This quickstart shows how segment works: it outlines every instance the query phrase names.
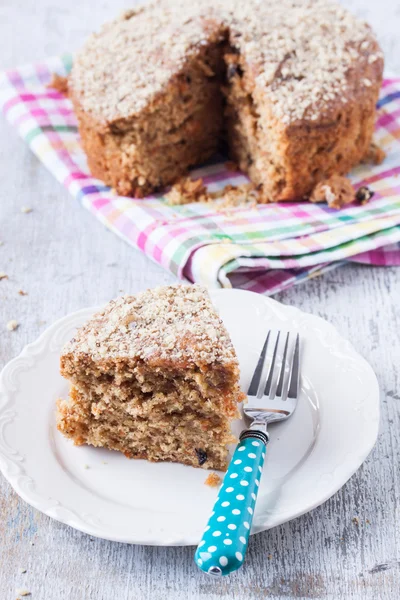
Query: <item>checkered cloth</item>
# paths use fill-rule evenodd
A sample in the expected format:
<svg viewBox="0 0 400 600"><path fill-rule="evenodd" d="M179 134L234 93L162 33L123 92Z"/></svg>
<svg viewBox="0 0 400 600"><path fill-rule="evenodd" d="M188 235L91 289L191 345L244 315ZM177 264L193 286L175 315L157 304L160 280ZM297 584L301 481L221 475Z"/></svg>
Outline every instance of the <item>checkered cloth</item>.
<svg viewBox="0 0 400 600"><path fill-rule="evenodd" d="M54 72L67 76L72 64L71 54L3 73L0 82L0 105L7 118L39 158L60 182L105 225L125 240L180 277L211 286L238 286L259 292L272 294L343 264L349 260L376 265L400 265L400 97L400 79L385 79L378 106L375 140L387 153L387 159L379 166L361 165L350 174L355 187L367 186L375 192L373 199L364 206L350 205L337 212L325 205L302 202L262 205L255 208L248 206L219 210L205 203L169 207L161 194L138 200L116 196L107 186L90 175L79 138L75 116L69 99L47 86ZM237 185L248 181L243 174L229 172L223 162L213 162L193 171L193 177L201 177L211 191L218 191L228 184Z"/></svg>

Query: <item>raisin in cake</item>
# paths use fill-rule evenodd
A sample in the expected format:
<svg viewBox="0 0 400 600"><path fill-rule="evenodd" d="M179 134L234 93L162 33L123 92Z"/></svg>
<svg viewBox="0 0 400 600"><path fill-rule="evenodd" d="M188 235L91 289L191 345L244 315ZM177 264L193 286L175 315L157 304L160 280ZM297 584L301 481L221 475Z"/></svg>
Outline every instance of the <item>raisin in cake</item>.
<svg viewBox="0 0 400 600"><path fill-rule="evenodd" d="M370 28L339 5L323 0L158 0L125 14L91 37L75 60L69 82L69 92L77 115L82 142L93 174L115 188L119 194L140 197L173 182L190 167L209 157L223 142L228 144L230 155L260 189L265 201L288 200L308 197L317 183L335 174L346 174L368 151L374 126L375 108L382 77L383 60L380 48Z"/></svg>
<svg viewBox="0 0 400 600"><path fill-rule="evenodd" d="M239 368L235 352L226 329L214 309L206 289L196 286L169 286L146 291L135 296L125 296L111 302L87 323L64 348L61 358L61 373L71 384L69 400L58 400L57 428L77 444L89 444L120 451L130 458L143 458L153 461L173 461L204 468L225 469L227 460L227 445L233 441L230 425L232 420L238 417L237 403L242 399L239 383Z"/></svg>

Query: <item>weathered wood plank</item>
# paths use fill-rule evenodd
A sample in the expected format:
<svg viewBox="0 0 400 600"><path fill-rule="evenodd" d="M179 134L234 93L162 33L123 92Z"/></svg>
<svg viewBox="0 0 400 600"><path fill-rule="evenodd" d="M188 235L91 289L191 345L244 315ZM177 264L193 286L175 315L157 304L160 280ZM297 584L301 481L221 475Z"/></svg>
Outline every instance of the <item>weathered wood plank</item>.
<svg viewBox="0 0 400 600"><path fill-rule="evenodd" d="M358 473L327 503L311 513L253 538L244 570L223 581L209 580L192 566L192 548L156 548L122 545L94 539L50 520L22 502L0 475L0 598L15 599L15 588L27 587L35 600L130 600L139 598L155 600L219 599L310 598L365 600L394 600L400 596L400 476L400 389L399 385L400 329L400 270L349 266L279 295L280 300L329 319L374 366L382 386L382 412L381 433L376 448ZM157 284L174 281L173 277L105 230L59 186L9 127L0 119L0 241L0 270L9 273L9 280L0 281L0 366L2 366L55 319L76 309L106 301L122 290L132 292ZM72 4L66 0L4 1L0 6L1 69L78 46L90 30L115 13L117 6L129 6L129 1ZM399 9L392 1L352 0L348 4L375 24L389 58L389 65L400 72ZM19 321L20 328L8 333L3 326L10 318ZM23 204L34 208L30 215L19 212ZM28 292L26 297L17 295L20 288ZM19 568L27 568L27 574L19 574Z"/></svg>

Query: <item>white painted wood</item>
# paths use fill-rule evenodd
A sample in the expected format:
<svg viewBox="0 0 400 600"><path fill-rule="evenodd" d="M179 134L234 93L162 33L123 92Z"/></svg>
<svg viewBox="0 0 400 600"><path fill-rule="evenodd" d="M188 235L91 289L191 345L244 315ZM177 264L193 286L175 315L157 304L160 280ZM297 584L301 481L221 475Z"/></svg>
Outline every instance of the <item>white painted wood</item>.
<svg viewBox="0 0 400 600"><path fill-rule="evenodd" d="M377 372L382 388L382 424L378 444L366 463L338 494L316 511L253 538L245 568L228 579L214 580L204 577L192 564L192 548L159 548L127 546L91 538L50 520L22 502L0 475L0 599L16 599L15 588L26 588L32 592L32 600L166 600L220 599L305 598L368 600L396 600L400 594L400 435L400 394L398 361L400 357L400 269L347 266L283 293L278 299L327 318L367 357ZM175 278L108 232L56 182L5 122L0 118L0 242L0 270L9 273L9 280L0 281L0 368L55 319L81 307L101 303L123 291L129 292L171 281ZM73 3L67 0L3 0L0 4L0 68L10 67L78 47L89 31L114 15L118 8L132 4L123 0ZM347 5L374 24L385 50L389 67L400 73L400 7L394 0L346 0ZM17 331L7 332L4 324L14 318L21 324ZM31 214L20 213L23 205L34 208ZM28 296L17 295L20 288L28 292ZM27 574L19 574L19 568L27 568Z"/></svg>

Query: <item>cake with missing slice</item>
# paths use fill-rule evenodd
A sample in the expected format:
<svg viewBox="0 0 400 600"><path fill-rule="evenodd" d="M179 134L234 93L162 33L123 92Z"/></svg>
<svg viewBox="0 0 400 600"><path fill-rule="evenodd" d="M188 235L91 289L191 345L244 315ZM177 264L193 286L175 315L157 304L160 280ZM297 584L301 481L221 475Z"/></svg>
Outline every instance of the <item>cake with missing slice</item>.
<svg viewBox="0 0 400 600"><path fill-rule="evenodd" d="M61 358L61 373L71 384L69 400L58 400L57 425L59 431L79 445L88 444L120 451L130 458L142 458L154 461L172 461L209 469L226 469L229 443L235 441L231 431L231 421L239 416L237 405L243 398L239 385L239 365L232 343L222 321L217 314L204 287L177 285L148 290L135 296L125 296L112 301L81 328L63 350Z"/></svg>
<svg viewBox="0 0 400 600"><path fill-rule="evenodd" d="M210 157L222 143L227 144L230 156L259 189L259 201L291 200L309 198L315 186L333 175L344 175L368 153L376 114L375 107L382 79L383 57L378 42L368 25L358 20L340 5L324 0L153 0L126 13L90 38L75 59L67 88L77 116L80 135L92 174L114 188L119 194L140 197L175 182L188 168Z"/></svg>

